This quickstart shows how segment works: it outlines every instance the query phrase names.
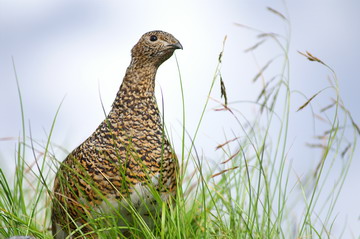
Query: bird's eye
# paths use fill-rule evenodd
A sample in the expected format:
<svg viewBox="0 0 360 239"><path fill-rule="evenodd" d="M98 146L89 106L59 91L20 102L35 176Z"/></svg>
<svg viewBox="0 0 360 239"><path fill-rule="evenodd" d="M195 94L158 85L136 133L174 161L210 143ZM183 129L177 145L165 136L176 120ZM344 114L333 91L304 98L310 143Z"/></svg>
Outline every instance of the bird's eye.
<svg viewBox="0 0 360 239"><path fill-rule="evenodd" d="M153 35L151 36L150 37L150 41L156 41L158 39L157 36Z"/></svg>

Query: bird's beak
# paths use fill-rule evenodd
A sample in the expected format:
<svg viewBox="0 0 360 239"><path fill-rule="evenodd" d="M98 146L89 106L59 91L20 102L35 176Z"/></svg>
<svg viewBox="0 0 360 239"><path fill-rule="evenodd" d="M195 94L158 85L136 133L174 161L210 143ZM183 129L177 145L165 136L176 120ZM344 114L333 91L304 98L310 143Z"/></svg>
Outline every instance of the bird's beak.
<svg viewBox="0 0 360 239"><path fill-rule="evenodd" d="M169 44L168 46L174 49L183 49L183 47L180 42L178 42L174 44Z"/></svg>

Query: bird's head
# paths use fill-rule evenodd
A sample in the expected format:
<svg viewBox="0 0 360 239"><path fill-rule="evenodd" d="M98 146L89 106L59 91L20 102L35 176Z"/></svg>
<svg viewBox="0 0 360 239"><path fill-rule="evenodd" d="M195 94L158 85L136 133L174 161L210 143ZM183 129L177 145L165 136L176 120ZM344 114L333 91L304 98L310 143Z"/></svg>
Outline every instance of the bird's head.
<svg viewBox="0 0 360 239"><path fill-rule="evenodd" d="M132 59L137 62L141 64L153 64L158 67L165 61L171 57L173 53L176 49L183 49L181 44L175 37L170 34L166 32L160 31L152 31L144 34L133 48L131 52L132 54Z"/></svg>

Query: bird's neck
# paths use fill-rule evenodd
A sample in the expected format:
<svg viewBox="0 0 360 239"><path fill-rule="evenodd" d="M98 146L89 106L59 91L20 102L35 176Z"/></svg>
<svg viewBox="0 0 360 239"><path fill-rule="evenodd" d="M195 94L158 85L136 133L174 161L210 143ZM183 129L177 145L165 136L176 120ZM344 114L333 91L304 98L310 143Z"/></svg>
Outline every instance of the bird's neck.
<svg viewBox="0 0 360 239"><path fill-rule="evenodd" d="M126 73L121 86L118 92L115 100L113 104L113 108L123 108L126 106L130 106L135 105L139 102L143 101L145 97L146 98L155 98L154 94L155 88L155 78L158 67L152 65L142 64L136 64L135 65L133 61L127 69Z"/></svg>

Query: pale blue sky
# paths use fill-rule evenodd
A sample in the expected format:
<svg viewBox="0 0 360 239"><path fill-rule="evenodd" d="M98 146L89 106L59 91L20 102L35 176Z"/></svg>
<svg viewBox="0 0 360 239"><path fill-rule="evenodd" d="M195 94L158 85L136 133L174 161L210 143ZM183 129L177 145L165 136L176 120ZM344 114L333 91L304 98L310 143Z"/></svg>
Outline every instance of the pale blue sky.
<svg viewBox="0 0 360 239"><path fill-rule="evenodd" d="M34 138L41 142L45 141L55 113L61 101L65 97L54 131L53 142L64 147L70 151L84 140L97 126L103 117L99 96L100 91L106 110L109 110L130 59L130 49L144 32L156 29L168 31L181 41L184 51L176 51L184 84L187 109L187 130L194 131L213 76L224 36L228 36L223 60L222 73L227 88L230 101L240 101L254 100L259 92L259 85L254 86L250 81L269 58L279 53L272 43L266 43L256 55L259 66L255 64L253 56L243 52L257 41L255 34L238 27L233 23L241 23L269 32L284 33L285 25L280 18L266 11L267 5L285 13L284 1L252 1L248 0L230 1L131 1L59 0L0 0L0 110L2 116L0 122L0 137L17 137L21 129L19 103L11 58L14 57L23 97L26 122L30 122ZM290 56L292 89L302 91L308 98L329 84L326 79L329 72L319 65L305 60L296 50L309 51L330 65L337 73L344 103L352 113L355 121L360 122L359 92L360 84L358 79L360 68L358 57L360 53L359 41L360 2L347 0L325 0L317 1L286 1L291 24L291 41ZM181 102L178 76L175 59L173 57L160 68L157 78L157 97L161 97L160 86L165 101L166 123L172 130L175 142L179 142L181 114ZM295 172L302 175L319 157L304 146L314 134L309 110L293 115L291 127L292 158ZM358 183L360 179L358 172L360 168L359 157L355 158L336 211L339 215L339 231L346 219L349 224L346 235L359 235L360 197ZM235 126L222 115L208 111L198 139L198 148L206 152L207 157L215 159L221 155L213 150L217 144L224 141L224 132L230 132ZM0 165L12 172L16 140L0 142ZM292 102L292 113L305 100L296 94ZM329 100L328 94L319 96L318 106ZM251 108L241 109L241 104L237 107L251 119ZM219 99L217 87L212 97Z"/></svg>

